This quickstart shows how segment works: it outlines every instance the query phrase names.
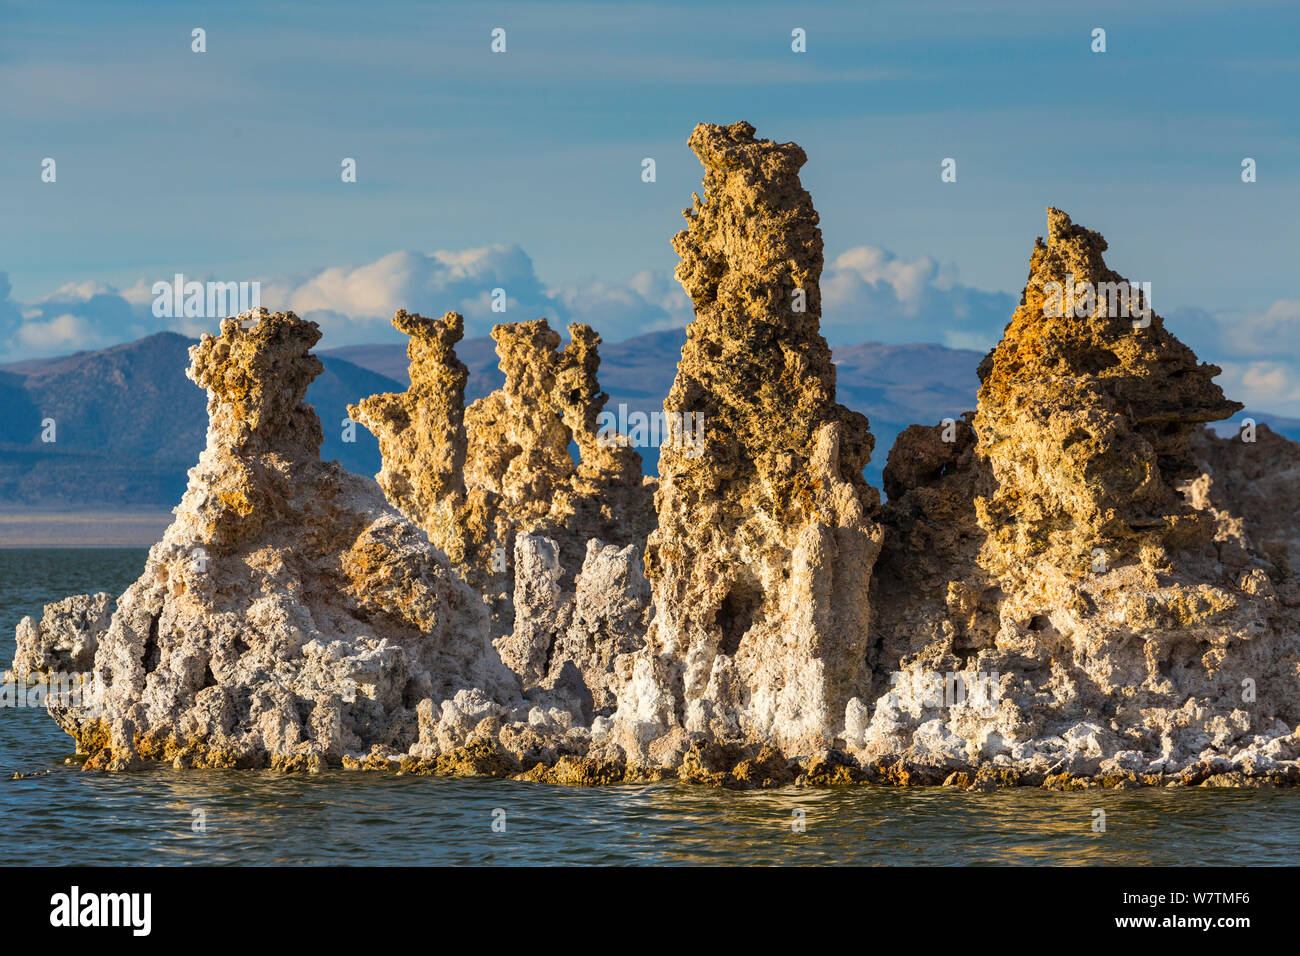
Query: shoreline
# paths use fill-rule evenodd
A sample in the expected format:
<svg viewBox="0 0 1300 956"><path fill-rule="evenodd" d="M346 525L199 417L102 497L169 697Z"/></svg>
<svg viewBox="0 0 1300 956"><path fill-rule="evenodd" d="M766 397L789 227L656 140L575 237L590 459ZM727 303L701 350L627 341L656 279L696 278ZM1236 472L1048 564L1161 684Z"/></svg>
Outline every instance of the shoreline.
<svg viewBox="0 0 1300 956"><path fill-rule="evenodd" d="M0 550L11 550L37 548L61 548L90 550L100 548L149 548L158 541L175 516L170 509L137 508L108 511L83 510L77 511L31 509L17 510L2 508L0 512Z"/></svg>
<svg viewBox="0 0 1300 956"><path fill-rule="evenodd" d="M1270 772L1247 773L1229 762L1203 761L1175 773L1126 771L1090 774L1022 769L998 765L968 765L956 768L917 763L896 757L879 757L864 764L841 752L768 763L759 756L727 770L709 770L702 767L646 767L567 755L550 764L540 760L527 769L499 752L470 745L431 759L399 755L345 755L340 762L290 758L248 761L237 758L210 762L186 753L173 759L138 759L117 772L144 773L161 770L230 770L286 776L332 772L369 773L461 779L491 779L583 789L664 783L731 791L873 787L893 789L947 789L979 793L1026 789L1066 793L1088 790L1227 789L1300 790L1300 765L1292 764ZM64 760L94 774L108 768L90 764L87 754L76 754ZM48 775L51 769L13 773L12 781Z"/></svg>

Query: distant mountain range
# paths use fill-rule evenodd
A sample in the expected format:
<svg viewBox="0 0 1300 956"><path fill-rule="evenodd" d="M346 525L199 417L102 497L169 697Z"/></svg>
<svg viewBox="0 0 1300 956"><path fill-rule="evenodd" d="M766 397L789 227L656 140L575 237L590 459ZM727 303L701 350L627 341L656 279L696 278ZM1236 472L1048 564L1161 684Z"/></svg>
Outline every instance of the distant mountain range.
<svg viewBox="0 0 1300 956"><path fill-rule="evenodd" d="M0 367L0 503L27 505L44 509L131 506L174 506L186 487L187 474L204 446L207 422L205 393L186 378L189 347L197 341L167 331L124 345L52 359L27 361ZM350 470L373 475L379 460L377 441L363 428L357 427L355 443L344 442L341 421L347 417L347 404L366 394L404 388L386 377L333 356L321 355L324 370L307 391L324 424L323 456L336 459ZM54 442L42 442L43 420L54 420Z"/></svg>
<svg viewBox="0 0 1300 956"><path fill-rule="evenodd" d="M184 376L192 339L173 333L163 333L103 350L0 366L0 507L48 511L135 508L169 509L179 500L206 436L205 394ZM839 401L868 415L878 444L865 475L877 487L889 447L902 429L913 423L933 424L974 407L980 353L931 345L862 344L835 348ZM380 466L377 442L362 426L355 429L355 442L343 441L347 405L374 393L403 390L407 385L405 346L399 343L317 350L325 369L306 394L322 418L325 438L321 454L358 474L374 475ZM607 409L616 413L621 402L631 411L658 411L673 381L686 333L680 329L652 333L601 347L600 383L610 397ZM479 398L503 384L491 338L483 337L459 342L456 352L470 369L466 400ZM1246 410L1234 419L1250 416L1299 441L1300 421ZM656 472L657 450L642 449L647 474ZM42 421L55 420L55 442L42 442ZM1220 432L1233 431L1233 424L1222 424Z"/></svg>

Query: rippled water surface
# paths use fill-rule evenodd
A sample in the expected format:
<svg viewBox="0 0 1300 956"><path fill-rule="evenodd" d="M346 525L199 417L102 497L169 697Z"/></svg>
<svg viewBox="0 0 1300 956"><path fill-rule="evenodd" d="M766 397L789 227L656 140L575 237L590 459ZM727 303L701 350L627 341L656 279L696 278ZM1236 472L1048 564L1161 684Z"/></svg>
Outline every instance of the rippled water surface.
<svg viewBox="0 0 1300 956"><path fill-rule="evenodd" d="M1293 791L1110 791L1062 794L1026 789L987 794L866 787L836 790L731 793L668 784L580 790L494 780L460 780L338 772L309 777L258 772L177 772L165 767L138 774L87 774L63 761L74 749L43 711L5 708L0 720L0 864L130 863L271 864L530 864L551 863L938 864L1074 863L1160 864L1279 864L1300 862L1300 793ZM73 593L102 590L118 595L143 568L144 549L114 550L0 550L0 662L12 660L14 626L25 613L39 615L41 605ZM1093 832L1094 809L1105 810L1105 833ZM11 781L12 773L44 770L49 774ZM193 831L200 816L207 831Z"/></svg>

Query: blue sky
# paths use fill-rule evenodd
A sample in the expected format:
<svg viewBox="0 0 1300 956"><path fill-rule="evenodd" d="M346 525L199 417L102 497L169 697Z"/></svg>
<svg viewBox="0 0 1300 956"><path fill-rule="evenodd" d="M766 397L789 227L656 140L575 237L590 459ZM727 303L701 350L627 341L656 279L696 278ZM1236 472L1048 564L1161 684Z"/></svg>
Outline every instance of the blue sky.
<svg viewBox="0 0 1300 956"><path fill-rule="evenodd" d="M810 157L802 178L820 212L827 254L825 330L832 342L923 341L987 348L1008 318L1049 204L1108 237L1110 266L1152 286L1154 305L1205 358L1225 364L1224 386L1253 404L1300 412L1300 303L1291 287L1300 241L1299 9L1283 3L633 3L588 4L0 2L0 311L0 360L102 346L154 330L147 287L170 276L263 281L263 305L318 313L329 345L398 339L386 323L395 307L466 310L472 335L488 330L487 290L507 287L511 319L588 320L611 341L689 320L689 309L671 276L676 259L669 243L702 170L684 143L695 122L751 121L763 137L800 142ZM957 159L958 182L939 182L942 158ZM358 182L340 182L342 158L357 159ZM1241 183L1241 158L1257 160L1258 182ZM207 53L191 53L192 28L207 30ZM492 28L506 29L507 52L490 52ZM807 31L807 53L791 52L792 28ZM57 160L57 182L41 182L42 158ZM641 182L642 158L656 159L657 182ZM1107 52L1090 51L1093 28L1106 29Z"/></svg>

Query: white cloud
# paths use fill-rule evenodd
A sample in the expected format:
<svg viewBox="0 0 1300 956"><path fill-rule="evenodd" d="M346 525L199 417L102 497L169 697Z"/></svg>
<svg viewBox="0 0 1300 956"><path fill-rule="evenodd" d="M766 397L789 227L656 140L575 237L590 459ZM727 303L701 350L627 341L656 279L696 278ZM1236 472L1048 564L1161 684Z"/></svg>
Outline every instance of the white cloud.
<svg viewBox="0 0 1300 956"><path fill-rule="evenodd" d="M1167 328L1197 352L1202 359L1219 363L1223 360L1254 358L1291 359L1300 360L1300 299L1279 299L1263 310L1243 313L1214 313L1195 307L1174 309L1167 318Z"/></svg>
<svg viewBox="0 0 1300 956"><path fill-rule="evenodd" d="M11 287L6 274L0 271L0 341L4 350L0 357L9 360L97 348L138 337L152 331L143 317L133 314L131 307L109 286L96 282L68 283L41 299L33 302L19 302L9 297Z"/></svg>
<svg viewBox="0 0 1300 956"><path fill-rule="evenodd" d="M324 347L400 339L389 323L398 308L438 316L451 309L466 315L468 336L486 335L493 324L546 317L561 328L570 316L562 300L547 291L534 273L532 261L519 246L500 245L426 254L401 250L356 267L331 267L318 272L261 279L260 304L274 311L291 310L322 325ZM0 272L0 333L8 344L8 360L75 349L95 348L167 329L191 336L217 331L217 318L157 318L152 313L154 281L172 282L174 276L145 276L121 290L98 282L71 282L36 301L19 303L10 300L7 276ZM249 276L185 275L189 281L255 281ZM492 311L493 289L505 289L506 313Z"/></svg>
<svg viewBox="0 0 1300 956"><path fill-rule="evenodd" d="M571 283L547 291L564 306L572 321L585 323L594 328L606 342L616 342L642 333L686 326L693 317L693 307L690 299L672 276L662 272L642 271L625 283L613 283L595 279Z"/></svg>
<svg viewBox="0 0 1300 956"><path fill-rule="evenodd" d="M152 290L153 282L142 278L130 286L119 291L118 295L134 307L138 308L145 307L151 307L155 296Z"/></svg>
<svg viewBox="0 0 1300 956"><path fill-rule="evenodd" d="M289 308L320 323L333 343L372 340L386 329L392 314L400 308L437 316L452 308L467 315L467 335L485 334L494 323L547 316L557 328L573 320L591 325L610 343L646 332L684 326L693 318L692 304L674 277L665 271L643 271L622 282L592 278L545 288L535 275L531 259L518 246L492 246L455 252L396 252L356 268L330 268L316 274L263 281L262 302L270 308ZM879 247L859 246L845 251L833 260L823 275L823 331L834 344L856 343L870 339L898 343L929 341L962 348L986 349L996 342L1016 303L1009 294L984 292L957 283L954 273L927 257L907 261ZM506 315L490 312L490 289L506 288L510 307Z"/></svg>
<svg viewBox="0 0 1300 956"><path fill-rule="evenodd" d="M1273 412L1290 416L1300 415L1300 369L1295 362L1265 361L1244 362L1224 361L1219 363L1223 370L1217 381L1227 397L1242 402L1251 410Z"/></svg>
<svg viewBox="0 0 1300 956"><path fill-rule="evenodd" d="M934 280L938 271L936 264L927 256L910 262L900 259L883 248L872 246L860 246L848 250L834 259L828 271L831 284L849 288L856 282L871 284L885 283L892 288L895 297L904 308L913 313L920 307L925 287Z"/></svg>
<svg viewBox="0 0 1300 956"><path fill-rule="evenodd" d="M262 280L261 303L272 310L288 309L321 323L323 330L356 340L357 332L375 333L383 330L398 309L438 316L452 309L466 315L468 335L485 334L494 323L548 317L561 322L565 317L562 303L548 295L534 273L531 259L516 245L498 245L459 251L438 251L428 254L401 250L359 267L333 267L311 275ZM492 291L497 288L505 289L507 312L492 312Z"/></svg>
<svg viewBox="0 0 1300 956"><path fill-rule="evenodd" d="M956 348L988 349L997 341L1016 304L1016 298L1006 293L986 292L958 283L955 268L943 267L927 256L907 261L878 246L858 246L845 251L833 259L823 273L823 332L833 344L852 344L872 340L893 344L930 341Z"/></svg>
<svg viewBox="0 0 1300 956"><path fill-rule="evenodd" d="M39 351L64 350L74 351L97 348L108 343L95 330L89 321L80 316L64 313L48 320L31 320L23 322L17 330L16 335L19 342L28 348Z"/></svg>
<svg viewBox="0 0 1300 956"><path fill-rule="evenodd" d="M97 295L116 295L117 291L113 287L101 282L87 280L66 283L41 300L42 304L61 303L67 303L71 304L87 301Z"/></svg>
<svg viewBox="0 0 1300 956"><path fill-rule="evenodd" d="M389 322L399 308L436 316L452 309L466 314L469 336L486 334L492 324L546 317L560 330L571 320L588 323L610 343L649 331L685 326L693 316L691 303L671 273L645 271L621 282L591 279L547 287L536 277L530 257L519 246L499 245L424 254L400 250L363 265L262 279L261 304L273 310L291 309L321 324L323 347L400 339ZM823 332L832 344L931 342L983 352L998 340L1016 304L1016 296L962 286L953 271L925 256L909 260L876 246L858 246L832 257L823 275ZM152 314L152 282L172 276L146 276L120 290L98 282L69 282L40 300L12 300L7 276L0 271L0 340L8 350L0 361L102 347L168 329L192 336L217 329L215 319L156 319ZM1258 410L1300 417L1300 299L1283 299L1262 310L1236 316L1189 307L1170 311L1168 326L1204 360L1224 367L1220 382L1226 394ZM507 291L508 312L491 312L491 289L499 287ZM194 280L239 281L248 277L186 276Z"/></svg>
<svg viewBox="0 0 1300 956"><path fill-rule="evenodd" d="M1263 312L1234 319L1224 319L1221 323L1221 343L1224 353L1234 355L1275 356L1280 353L1300 356L1300 299L1279 299Z"/></svg>
<svg viewBox="0 0 1300 956"><path fill-rule="evenodd" d="M1167 328L1193 349L1201 360L1220 366L1224 372L1216 379L1227 397L1245 403L1249 409L1300 417L1300 299L1279 299L1265 309L1242 313L1214 313L1195 307L1173 309L1167 318Z"/></svg>
<svg viewBox="0 0 1300 956"><path fill-rule="evenodd" d="M622 282L591 278L547 288L536 276L531 258L517 245L498 245L432 253L397 251L362 265L332 267L314 272L261 279L261 304L272 310L292 310L321 324L324 347L399 339L389 322L398 308L436 316L453 309L467 316L467 336L485 335L494 323L547 317L557 329L577 320L595 328L606 342L616 342L649 331L686 326L693 317L692 304L674 277L666 271L643 271ZM859 246L835 256L823 275L823 332L833 344L853 344L867 340L897 343L928 341L955 347L985 349L997 340L1015 302L1009 294L981 292L959 284L953 275L927 256L907 261L879 247ZM217 329L215 319L154 318L152 284L169 276L145 276L121 290L96 282L70 282L39 301L22 303L23 315L0 323L12 327L11 340L27 355L128 339L166 329L192 335ZM506 290L507 312L492 312L492 289ZM185 276L192 281L250 281L248 276ZM35 323L22 337L16 334L21 322Z"/></svg>

